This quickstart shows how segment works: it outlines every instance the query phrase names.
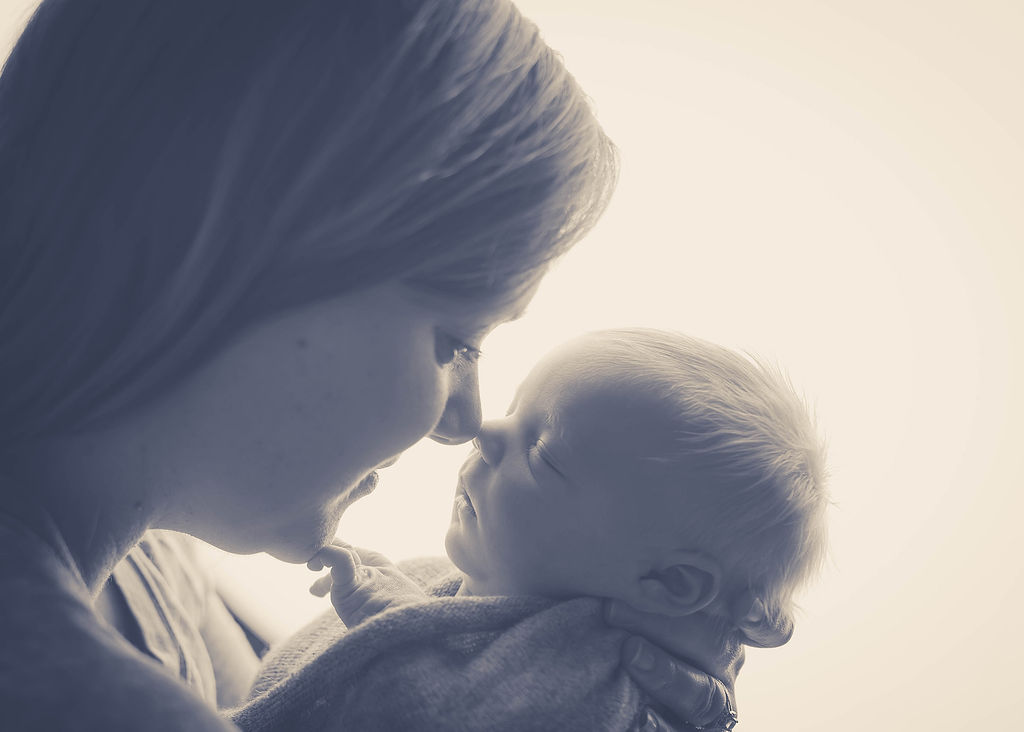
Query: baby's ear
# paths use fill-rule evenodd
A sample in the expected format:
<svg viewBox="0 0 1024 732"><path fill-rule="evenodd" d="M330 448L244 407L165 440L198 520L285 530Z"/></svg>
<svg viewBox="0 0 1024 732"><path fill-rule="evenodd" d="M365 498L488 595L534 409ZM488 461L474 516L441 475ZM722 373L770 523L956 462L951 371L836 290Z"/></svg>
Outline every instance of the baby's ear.
<svg viewBox="0 0 1024 732"><path fill-rule="evenodd" d="M626 601L638 610L672 616L683 616L698 612L716 599L720 593L722 572L717 561L702 553L690 551L674 551L659 563L659 567L636 580L631 598Z"/></svg>

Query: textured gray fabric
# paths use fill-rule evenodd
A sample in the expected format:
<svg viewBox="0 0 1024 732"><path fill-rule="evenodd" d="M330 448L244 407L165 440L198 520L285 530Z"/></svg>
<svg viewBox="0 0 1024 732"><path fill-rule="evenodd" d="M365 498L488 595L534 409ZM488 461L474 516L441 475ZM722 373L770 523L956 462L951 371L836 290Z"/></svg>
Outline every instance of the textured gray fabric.
<svg viewBox="0 0 1024 732"><path fill-rule="evenodd" d="M245 730L333 730L339 732L386 730L485 730L525 732L532 730L626 730L634 728L645 704L641 694L619 665L619 645L626 634L604 625L600 601L590 597L561 602L532 597L454 597L462 579L452 575L428 588L428 597L417 603L387 610L348 630L333 612L325 613L268 656L249 703L231 713L232 720Z"/></svg>

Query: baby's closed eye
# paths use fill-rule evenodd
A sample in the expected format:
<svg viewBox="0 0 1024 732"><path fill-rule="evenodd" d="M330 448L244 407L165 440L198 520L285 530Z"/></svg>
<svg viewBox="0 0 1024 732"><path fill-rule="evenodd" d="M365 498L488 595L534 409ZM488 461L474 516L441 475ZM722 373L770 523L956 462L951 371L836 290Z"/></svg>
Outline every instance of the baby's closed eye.
<svg viewBox="0 0 1024 732"><path fill-rule="evenodd" d="M538 438L528 445L527 453L528 461L531 471L536 467L538 471L548 471L552 472L558 476L564 478L562 471L558 468L557 462L553 457L550 450L543 440ZM537 473L534 473L534 478L538 477Z"/></svg>

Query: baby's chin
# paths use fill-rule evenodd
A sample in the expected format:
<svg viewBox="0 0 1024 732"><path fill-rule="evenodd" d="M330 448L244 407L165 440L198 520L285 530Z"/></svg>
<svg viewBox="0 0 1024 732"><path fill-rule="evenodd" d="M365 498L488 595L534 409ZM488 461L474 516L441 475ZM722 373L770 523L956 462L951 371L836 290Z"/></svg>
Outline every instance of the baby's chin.
<svg viewBox="0 0 1024 732"><path fill-rule="evenodd" d="M445 552L448 558L457 569L464 574L468 574L468 570L458 544L458 540L454 532L453 527L450 527L445 538Z"/></svg>
<svg viewBox="0 0 1024 732"><path fill-rule="evenodd" d="M483 584L478 565L483 559L478 554L474 563L473 557L466 553L471 550L463 545L462 539L456 526L450 527L445 539L445 551L449 559L463 575L462 588L458 594L465 595L494 595L515 594L506 592L482 591Z"/></svg>
<svg viewBox="0 0 1024 732"><path fill-rule="evenodd" d="M516 582L487 567L480 567L480 557L475 563L471 561L459 551L458 546L450 547L446 541L446 552L448 557L463 576L460 595L486 596L519 596L523 595L544 596L550 596L537 591L533 588L526 589L522 583Z"/></svg>

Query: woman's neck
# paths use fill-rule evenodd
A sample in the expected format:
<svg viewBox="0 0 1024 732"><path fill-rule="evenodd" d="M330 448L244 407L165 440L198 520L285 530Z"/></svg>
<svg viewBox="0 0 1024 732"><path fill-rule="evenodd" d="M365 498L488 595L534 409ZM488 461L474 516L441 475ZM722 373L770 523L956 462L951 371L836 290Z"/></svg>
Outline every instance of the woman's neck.
<svg viewBox="0 0 1024 732"><path fill-rule="evenodd" d="M79 575L93 597L97 596L110 576L114 567L138 541L149 526L145 520L112 520L116 514L125 515L123 511L96 505L82 506L80 501L71 500L57 509L39 501L11 500L7 494L0 501L0 512L32 533L52 548L57 556Z"/></svg>
<svg viewBox="0 0 1024 732"><path fill-rule="evenodd" d="M52 547L57 555L79 574L93 597L99 594L114 568L152 524L156 513L142 492L125 490L123 478L133 473L126 464L124 472L112 471L115 480L103 480L104 471L91 471L96 461L88 460L83 463L75 458L75 452L52 451L48 446L18 460L6 462L2 477L3 489L0 493L0 511L23 526Z"/></svg>

